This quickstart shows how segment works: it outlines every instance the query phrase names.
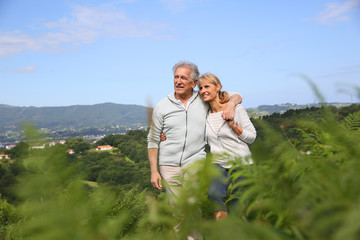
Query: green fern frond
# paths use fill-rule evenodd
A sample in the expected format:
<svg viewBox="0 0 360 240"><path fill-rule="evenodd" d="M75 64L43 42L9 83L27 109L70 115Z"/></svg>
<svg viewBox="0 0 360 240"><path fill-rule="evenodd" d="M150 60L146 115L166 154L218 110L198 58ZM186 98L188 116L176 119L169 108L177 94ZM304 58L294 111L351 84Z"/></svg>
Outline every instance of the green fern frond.
<svg viewBox="0 0 360 240"><path fill-rule="evenodd" d="M360 111L353 113L348 115L344 120L344 125L346 128L352 132L357 133L355 134L360 134Z"/></svg>

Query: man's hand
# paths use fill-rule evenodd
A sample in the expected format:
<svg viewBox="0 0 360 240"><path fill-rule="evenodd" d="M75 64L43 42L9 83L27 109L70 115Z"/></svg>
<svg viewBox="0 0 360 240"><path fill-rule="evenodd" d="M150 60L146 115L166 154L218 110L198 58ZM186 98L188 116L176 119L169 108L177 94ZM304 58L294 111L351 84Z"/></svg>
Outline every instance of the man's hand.
<svg viewBox="0 0 360 240"><path fill-rule="evenodd" d="M227 121L230 120L234 120L234 116L235 108L236 105L241 103L242 102L242 98L239 94L235 93L229 99L229 100L225 106L225 107L222 114L222 118Z"/></svg>
<svg viewBox="0 0 360 240"><path fill-rule="evenodd" d="M152 172L151 175L151 183L153 187L158 189L160 190L162 189L161 178L161 177L158 171L154 171L156 172Z"/></svg>
<svg viewBox="0 0 360 240"><path fill-rule="evenodd" d="M225 105L225 107L222 114L222 118L227 121L232 120L234 120L234 113L235 105L233 103L229 102Z"/></svg>
<svg viewBox="0 0 360 240"><path fill-rule="evenodd" d="M156 148L148 148L148 154L150 166L151 174L151 183L153 187L159 189L159 190L162 189L161 181L161 177L158 171L157 166L158 149Z"/></svg>

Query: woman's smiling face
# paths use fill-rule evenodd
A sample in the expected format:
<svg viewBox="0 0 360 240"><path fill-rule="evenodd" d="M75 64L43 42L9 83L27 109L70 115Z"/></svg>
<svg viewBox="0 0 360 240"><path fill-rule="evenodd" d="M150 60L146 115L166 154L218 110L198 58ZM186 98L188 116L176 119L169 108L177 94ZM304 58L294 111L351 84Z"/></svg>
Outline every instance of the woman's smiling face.
<svg viewBox="0 0 360 240"><path fill-rule="evenodd" d="M214 101L218 96L218 92L220 91L221 87L220 85L216 85L205 80L204 80L199 83L199 89L200 95L203 101L206 102Z"/></svg>

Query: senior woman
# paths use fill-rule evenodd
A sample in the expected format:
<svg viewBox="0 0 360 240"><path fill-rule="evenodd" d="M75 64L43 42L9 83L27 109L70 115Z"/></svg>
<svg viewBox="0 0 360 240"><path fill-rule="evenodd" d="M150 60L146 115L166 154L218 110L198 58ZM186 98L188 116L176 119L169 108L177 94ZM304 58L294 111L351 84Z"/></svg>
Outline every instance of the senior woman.
<svg viewBox="0 0 360 240"><path fill-rule="evenodd" d="M256 137L256 130L251 122L245 109L240 103L235 108L234 120L230 121L226 121L220 116L229 98L227 92L221 91L222 86L220 80L214 74L208 73L202 75L199 79L198 84L200 96L204 102L208 102L210 106L209 113L206 120L206 134L208 143L210 147L210 151L213 155L213 162L220 172L220 177L215 178L211 184L209 190L209 198L214 204L213 213L216 219L221 219L227 217L228 211L225 203L227 196L227 191L231 182L229 179L229 170L232 166L231 162L240 158L244 164L252 164L251 154L248 145L254 142ZM238 194L240 189L235 187L232 194ZM233 207L236 203L238 198L234 198L231 203ZM234 181L236 182L240 181L244 178L240 177Z"/></svg>

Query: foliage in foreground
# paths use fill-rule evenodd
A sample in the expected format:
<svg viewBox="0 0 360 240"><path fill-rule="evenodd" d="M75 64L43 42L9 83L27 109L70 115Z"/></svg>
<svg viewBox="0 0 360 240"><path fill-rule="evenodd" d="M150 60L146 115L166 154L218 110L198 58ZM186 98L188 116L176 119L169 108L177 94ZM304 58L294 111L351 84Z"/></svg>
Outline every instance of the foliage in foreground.
<svg viewBox="0 0 360 240"><path fill-rule="evenodd" d="M174 209L169 206L164 193L152 198L146 191L136 187L129 191L120 190L116 192L112 189L91 187L83 182L66 160L62 152L55 149L45 154L23 159L28 171L19 180L19 185L16 191L21 200L15 207L4 200L0 201L1 218L0 239L175 239L179 236L182 240L190 233L194 232L202 235L207 239L228 239L233 238L244 239L301 240L305 239L324 240L354 240L360 238L360 175L360 126L360 112L351 114L340 124L328 108L324 108L318 121L298 121L291 128L293 138L284 138L283 134L273 130L260 120L256 124L263 137L251 147L255 163L252 167L235 163L233 177L244 175L248 178L239 185L245 188L241 196L229 196L239 198L240 206L232 211L227 219L217 222L212 219L206 194L207 187L211 178L216 175L210 162L212 156L192 167L186 182ZM175 233L173 226L181 222L179 232Z"/></svg>

